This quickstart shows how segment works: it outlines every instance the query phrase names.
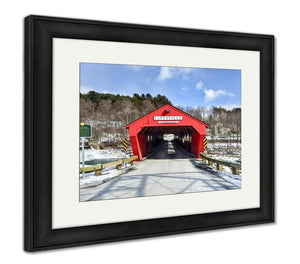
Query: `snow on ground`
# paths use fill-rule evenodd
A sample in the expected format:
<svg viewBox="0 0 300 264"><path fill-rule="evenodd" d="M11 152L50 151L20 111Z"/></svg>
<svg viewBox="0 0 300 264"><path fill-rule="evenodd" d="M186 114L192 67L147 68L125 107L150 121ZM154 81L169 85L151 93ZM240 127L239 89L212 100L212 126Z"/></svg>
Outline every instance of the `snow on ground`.
<svg viewBox="0 0 300 264"><path fill-rule="evenodd" d="M223 167L223 171L221 172L216 170L217 175L223 179L241 188L241 179L242 175L241 174L237 175L232 174L231 170L229 168L225 167Z"/></svg>
<svg viewBox="0 0 300 264"><path fill-rule="evenodd" d="M237 164L241 163L240 156L238 155L222 155L215 154L211 155L213 158L224 161L228 162L237 163L239 163Z"/></svg>
<svg viewBox="0 0 300 264"><path fill-rule="evenodd" d="M217 166L211 166L212 170L214 171L216 175L233 184L241 188L242 169L241 171L240 169L240 174L238 175L233 174L231 170L231 168L224 166L222 172L217 170L216 167ZM235 157L223 155L211 155L214 159L226 161L230 162L239 163L240 158L239 157Z"/></svg>
<svg viewBox="0 0 300 264"><path fill-rule="evenodd" d="M94 172L88 173L84 173L84 175L80 174L80 188L82 188L100 185L101 184L109 180L119 176L126 172L131 165L129 164L125 164L123 168L120 170L118 170L114 167L109 168L102 170L102 174L96 177Z"/></svg>
<svg viewBox="0 0 300 264"><path fill-rule="evenodd" d="M211 155L213 158L229 162L237 163L241 163L241 144L231 143L232 144L223 143L214 143L208 144L207 154ZM231 168L224 166L223 167L223 171L221 172L217 170L215 166L213 166L213 170L215 171L217 175L241 188L241 182L242 174L241 176L242 171L240 169L240 173L241 174L237 175L232 174Z"/></svg>
<svg viewBox="0 0 300 264"><path fill-rule="evenodd" d="M125 164L121 170L117 170L115 166L102 170L102 174L99 176L95 176L95 172L86 173L79 175L80 179L80 188L82 188L99 185L108 180L119 176L127 171L131 164ZM115 160L127 158L130 156L127 153L126 155L119 149L109 148L98 150L91 147L90 149L84 149L85 159L84 157L85 162L95 160L99 160L99 164L109 162ZM82 162L82 153L80 149L80 162ZM94 165L85 165L85 167L90 166L96 166ZM82 167L82 164L79 165Z"/></svg>
<svg viewBox="0 0 300 264"><path fill-rule="evenodd" d="M85 161L87 161L95 159L120 159L125 158L125 155L120 149L110 148L103 149L97 150L92 147L88 149L85 149L84 151L85 157ZM80 163L82 160L82 152L80 149ZM128 156L128 155L126 156L127 158Z"/></svg>
<svg viewBox="0 0 300 264"><path fill-rule="evenodd" d="M207 149L207 154L212 155L216 158L219 159L221 159L225 161L233 162L237 162L237 163L241 162L241 145L239 144L234 143L230 144L224 143L209 143Z"/></svg>
<svg viewBox="0 0 300 264"><path fill-rule="evenodd" d="M240 170L240 174L238 175L233 174L230 167L223 166L223 171L221 172L217 170L215 166L212 167L212 168L216 173L217 175L225 180L230 182L235 185L241 188L241 184L242 170ZM214 158L220 160L238 163L239 158L234 158L226 156L214 155L211 156Z"/></svg>

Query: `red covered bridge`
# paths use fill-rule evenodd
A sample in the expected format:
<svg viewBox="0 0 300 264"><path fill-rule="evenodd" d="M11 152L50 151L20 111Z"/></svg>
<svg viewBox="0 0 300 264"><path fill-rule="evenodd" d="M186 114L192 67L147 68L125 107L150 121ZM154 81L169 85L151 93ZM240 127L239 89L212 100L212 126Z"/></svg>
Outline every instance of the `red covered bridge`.
<svg viewBox="0 0 300 264"><path fill-rule="evenodd" d="M125 126L125 128L129 129L129 135L132 148L134 155L138 155L138 160L140 160L144 157L157 145L163 140L163 135L168 134L174 134L174 140L188 151L194 154L198 157L200 157L199 153L204 151L203 143L203 139L206 135L206 128L210 126L175 107L168 104L140 118Z"/></svg>

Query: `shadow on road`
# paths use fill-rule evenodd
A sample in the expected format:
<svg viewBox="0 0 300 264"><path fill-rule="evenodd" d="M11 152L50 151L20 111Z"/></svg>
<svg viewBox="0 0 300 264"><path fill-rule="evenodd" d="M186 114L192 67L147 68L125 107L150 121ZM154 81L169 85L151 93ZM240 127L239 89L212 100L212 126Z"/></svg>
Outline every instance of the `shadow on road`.
<svg viewBox="0 0 300 264"><path fill-rule="evenodd" d="M147 156L147 159L188 159L195 156L193 154L188 152L183 149L177 144L173 141L165 141L155 148L155 150Z"/></svg>
<svg viewBox="0 0 300 264"><path fill-rule="evenodd" d="M97 192L97 195L90 200L123 199L121 198L139 197L149 196L166 195L199 192L196 187L193 191L193 186L201 186L205 191L216 191L238 189L235 185L225 182L221 177L213 176L209 170L207 170L207 177L201 178L194 176L194 172L189 172L185 171L159 174L147 174L143 175L139 174L135 175L125 176L118 177L111 181L106 183L106 186L101 191ZM160 189L160 193L154 194L149 194L153 185ZM171 180L172 184L169 184Z"/></svg>

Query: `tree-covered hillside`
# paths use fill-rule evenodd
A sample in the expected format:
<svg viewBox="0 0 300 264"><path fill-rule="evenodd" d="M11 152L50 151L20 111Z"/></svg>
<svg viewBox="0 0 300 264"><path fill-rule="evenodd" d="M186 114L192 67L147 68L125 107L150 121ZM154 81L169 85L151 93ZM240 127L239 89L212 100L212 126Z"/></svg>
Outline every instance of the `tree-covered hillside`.
<svg viewBox="0 0 300 264"><path fill-rule="evenodd" d="M145 115L166 104L172 104L172 102L165 96L159 94L153 97L151 94L135 94L132 96L117 95L105 93L98 93L94 91L91 91L86 94L80 94L80 122L84 122L93 126L93 139L102 141L103 142L108 141L110 142L121 141L123 137L128 137L128 131L123 127L127 124ZM229 110L219 107L212 107L209 109L199 106L195 107L188 107L176 106L180 109L200 120L209 124L212 127L206 131L212 135L210 136L221 136L232 132L240 134L241 130L241 108L236 108Z"/></svg>
<svg viewBox="0 0 300 264"><path fill-rule="evenodd" d="M117 94L117 95L101 93L91 91L86 94L80 94L80 117L81 121L91 120L108 121L118 121L122 122L129 123L150 112L166 104L172 104L166 97L159 94L153 98L151 94L144 94L140 95L135 93L132 97Z"/></svg>

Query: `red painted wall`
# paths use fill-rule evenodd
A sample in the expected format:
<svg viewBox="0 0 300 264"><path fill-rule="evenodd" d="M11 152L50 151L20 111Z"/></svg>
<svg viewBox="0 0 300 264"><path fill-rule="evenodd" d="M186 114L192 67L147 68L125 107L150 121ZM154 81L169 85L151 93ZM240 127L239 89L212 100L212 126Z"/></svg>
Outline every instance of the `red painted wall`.
<svg viewBox="0 0 300 264"><path fill-rule="evenodd" d="M198 156L196 157L200 157L199 153L204 150L203 147L203 138L206 134L206 129L208 125L202 122L180 110L170 105L166 105L133 122L127 125L126 128L129 129L129 133L132 149L134 155L138 155L138 160L140 160L147 155L146 142L146 136L137 134L145 127L168 127L172 126L187 127L193 127L197 132L192 134L192 143L191 141L192 148L192 152ZM170 119L171 123L165 123L164 124L165 120L154 120L154 116L182 116L182 120L171 120ZM171 110L167 113L166 109Z"/></svg>

